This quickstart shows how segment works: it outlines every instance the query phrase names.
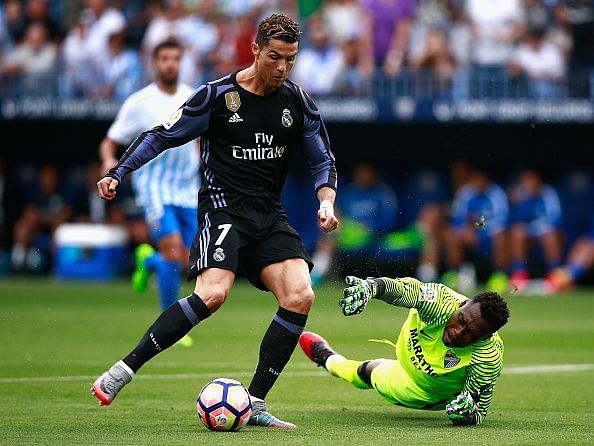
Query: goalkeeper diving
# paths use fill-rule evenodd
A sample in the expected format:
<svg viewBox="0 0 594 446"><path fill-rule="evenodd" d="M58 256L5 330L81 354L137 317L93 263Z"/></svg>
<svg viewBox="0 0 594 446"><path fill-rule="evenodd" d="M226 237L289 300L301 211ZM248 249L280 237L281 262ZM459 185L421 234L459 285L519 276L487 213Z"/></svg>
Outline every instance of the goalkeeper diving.
<svg viewBox="0 0 594 446"><path fill-rule="evenodd" d="M307 356L330 373L362 389L374 389L390 403L414 409L443 410L454 425L478 425L484 420L492 400L495 383L501 373L504 349L502 340L497 332L509 319L509 310L505 301L495 292L483 292L469 299L442 284L421 282L413 278L373 278L363 279L348 275L340 304L344 316L352 316L362 312L370 300L380 300L388 304L410 309L395 346L397 359L378 359L361 361L349 360L332 349L324 338L312 332L303 332L300 337L300 345Z"/></svg>

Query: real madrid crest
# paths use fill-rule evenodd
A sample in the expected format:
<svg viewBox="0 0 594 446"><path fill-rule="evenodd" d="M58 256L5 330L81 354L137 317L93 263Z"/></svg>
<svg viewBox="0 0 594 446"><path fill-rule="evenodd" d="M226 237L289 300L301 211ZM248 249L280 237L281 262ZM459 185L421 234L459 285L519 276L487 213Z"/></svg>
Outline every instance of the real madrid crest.
<svg viewBox="0 0 594 446"><path fill-rule="evenodd" d="M222 262L225 258L225 254L222 248L218 247L220 248L216 248L215 252L213 254L213 259L218 262Z"/></svg>
<svg viewBox="0 0 594 446"><path fill-rule="evenodd" d="M241 106L241 102L239 94L237 91L231 91L226 93L225 94L225 102L227 107L231 112L235 113L240 107Z"/></svg>
<svg viewBox="0 0 594 446"><path fill-rule="evenodd" d="M283 126L288 127L290 127L292 125L293 121L293 119L290 113L290 110L286 108L283 111L281 119Z"/></svg>

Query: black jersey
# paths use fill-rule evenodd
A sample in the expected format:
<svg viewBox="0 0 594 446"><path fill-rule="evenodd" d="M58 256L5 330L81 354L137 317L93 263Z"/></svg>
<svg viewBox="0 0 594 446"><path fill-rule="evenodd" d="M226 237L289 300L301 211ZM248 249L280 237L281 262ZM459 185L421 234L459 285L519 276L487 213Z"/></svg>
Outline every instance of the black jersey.
<svg viewBox="0 0 594 446"><path fill-rule="evenodd" d="M316 193L321 186L336 189L337 179L334 158L329 146L329 138L319 112L310 97L295 83L288 81L266 96L255 95L238 85L235 72L225 77L201 86L192 95L167 122L141 134L130 146L118 164L109 174L120 182L126 174L145 164L166 149L179 146L201 136L201 171L203 179L199 195L199 206L201 212L227 206L246 196L259 197L280 206L280 194L286 178L291 155L294 150L303 150L314 182Z"/></svg>

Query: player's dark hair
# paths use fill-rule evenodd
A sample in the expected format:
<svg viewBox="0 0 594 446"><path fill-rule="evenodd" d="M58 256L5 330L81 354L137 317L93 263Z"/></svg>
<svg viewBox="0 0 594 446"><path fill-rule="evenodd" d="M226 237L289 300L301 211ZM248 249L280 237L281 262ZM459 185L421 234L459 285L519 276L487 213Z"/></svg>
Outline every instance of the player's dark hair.
<svg viewBox="0 0 594 446"><path fill-rule="evenodd" d="M299 24L284 14L273 14L260 22L255 41L261 49L272 39L277 39L289 43L299 42L301 33Z"/></svg>
<svg viewBox="0 0 594 446"><path fill-rule="evenodd" d="M175 39L170 38L168 39L163 41L156 45L152 51L152 55L153 59L157 58L158 55L161 50L173 48L174 49L178 49L183 52L183 47L180 42Z"/></svg>
<svg viewBox="0 0 594 446"><path fill-rule="evenodd" d="M497 331L500 328L507 323L510 313L506 302L497 292L488 291L479 294L473 297L472 301L479 304L482 317L490 324L493 332Z"/></svg>

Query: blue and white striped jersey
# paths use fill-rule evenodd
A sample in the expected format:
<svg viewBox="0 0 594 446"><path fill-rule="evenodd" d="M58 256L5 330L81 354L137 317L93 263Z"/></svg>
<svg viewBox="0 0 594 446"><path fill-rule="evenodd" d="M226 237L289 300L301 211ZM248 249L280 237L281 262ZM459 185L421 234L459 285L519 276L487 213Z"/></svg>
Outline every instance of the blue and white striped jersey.
<svg viewBox="0 0 594 446"><path fill-rule="evenodd" d="M168 151L161 156L149 162L133 173L132 181L137 204L147 210L149 219L160 218L165 205L195 208L198 202L199 179L199 158L197 142L190 140L176 149ZM125 100L107 134L109 138L123 145L128 145L143 132L165 122L191 95L193 90L185 84L179 84L177 91L173 96L158 89L157 84L153 83L135 93Z"/></svg>

